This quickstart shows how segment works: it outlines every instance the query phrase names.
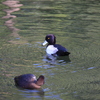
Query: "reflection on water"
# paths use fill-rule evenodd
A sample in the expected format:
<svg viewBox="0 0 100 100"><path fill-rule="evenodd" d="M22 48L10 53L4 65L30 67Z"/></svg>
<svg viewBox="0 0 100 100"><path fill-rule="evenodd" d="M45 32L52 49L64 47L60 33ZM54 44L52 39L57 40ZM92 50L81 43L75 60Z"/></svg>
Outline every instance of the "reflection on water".
<svg viewBox="0 0 100 100"><path fill-rule="evenodd" d="M35 98L39 98L37 99L42 98L44 97L44 91L41 89L27 90L29 89L20 89L19 92L20 90L20 95L24 96L22 97L30 98L34 97Z"/></svg>
<svg viewBox="0 0 100 100"><path fill-rule="evenodd" d="M53 65L68 64L67 63L72 61L70 59L69 56L63 56L65 57L61 56L59 57L57 56L47 55L45 56L44 57L43 61L45 61L45 62L50 64Z"/></svg>
<svg viewBox="0 0 100 100"><path fill-rule="evenodd" d="M18 5L19 1L14 0L16 1L12 1L6 0L8 1L3 2L3 4L8 6L9 7L11 8L9 9L4 9L3 12L4 10L7 14L8 15L1 17L4 18L9 19L10 17L10 20L6 21L5 20L5 24L12 32L12 34L11 35L15 37L20 37L18 33L16 33L20 30L14 27L15 22L12 20L18 16L12 15L10 14L16 11L19 11L21 9L17 7L20 7L24 5L20 4L19 3Z"/></svg>
<svg viewBox="0 0 100 100"><path fill-rule="evenodd" d="M42 62L43 61L42 63L36 63L32 64L37 68L41 68L46 69L57 67L56 65L59 65L64 66L68 64L69 63L71 63L70 57L68 56L54 56L50 55L47 55L43 56Z"/></svg>

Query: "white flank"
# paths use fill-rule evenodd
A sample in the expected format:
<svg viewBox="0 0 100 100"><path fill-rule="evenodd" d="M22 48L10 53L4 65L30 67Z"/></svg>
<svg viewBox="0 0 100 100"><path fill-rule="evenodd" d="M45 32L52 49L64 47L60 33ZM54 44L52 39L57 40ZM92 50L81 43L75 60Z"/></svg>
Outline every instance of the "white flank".
<svg viewBox="0 0 100 100"><path fill-rule="evenodd" d="M46 50L47 54L51 54L49 55L54 54L59 50L52 45L49 45Z"/></svg>

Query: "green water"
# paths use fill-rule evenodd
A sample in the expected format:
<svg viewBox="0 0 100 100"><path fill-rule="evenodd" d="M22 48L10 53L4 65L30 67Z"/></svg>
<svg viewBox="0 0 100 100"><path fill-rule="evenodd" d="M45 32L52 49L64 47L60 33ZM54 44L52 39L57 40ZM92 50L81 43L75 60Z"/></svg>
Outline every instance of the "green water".
<svg viewBox="0 0 100 100"><path fill-rule="evenodd" d="M28 0L24 0L16 1L12 0L9 4L9 1L4 2L4 0L1 0L0 3L0 100L100 100L100 1L98 0ZM57 37L57 42L67 48L71 53L69 57L60 57L53 63L45 58L46 53L45 52L45 47L42 47L41 44L44 40L44 39L47 34L53 34ZM13 80L15 76L22 74L26 74L27 73L31 73L36 75L37 77L42 74L45 76L45 84L43 85L41 90L21 90L15 87Z"/></svg>

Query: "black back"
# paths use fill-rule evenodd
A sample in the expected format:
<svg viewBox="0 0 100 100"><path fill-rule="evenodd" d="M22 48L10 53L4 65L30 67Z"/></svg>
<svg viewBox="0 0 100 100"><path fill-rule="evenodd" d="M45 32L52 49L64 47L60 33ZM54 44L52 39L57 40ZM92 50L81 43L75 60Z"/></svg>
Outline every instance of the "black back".
<svg viewBox="0 0 100 100"><path fill-rule="evenodd" d="M59 56L66 56L67 54L67 56L71 53L69 52L68 52L66 48L58 44L55 44L54 47L56 47L58 49L57 54Z"/></svg>

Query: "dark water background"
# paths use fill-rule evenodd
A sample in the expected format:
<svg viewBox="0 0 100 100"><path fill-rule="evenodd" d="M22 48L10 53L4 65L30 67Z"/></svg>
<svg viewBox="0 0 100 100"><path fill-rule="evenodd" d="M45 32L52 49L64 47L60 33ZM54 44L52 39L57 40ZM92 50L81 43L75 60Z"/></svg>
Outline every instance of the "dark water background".
<svg viewBox="0 0 100 100"><path fill-rule="evenodd" d="M19 0L21 1L14 0L10 0L6 1L2 0L0 2L0 100L100 100L100 0ZM58 58L55 62L50 61L45 58L45 47L42 47L41 44L44 40L44 39L47 34L52 34L56 35L57 41L60 44L66 47L72 54L68 57L62 57ZM18 75L23 74L28 73L34 73L37 77L42 74L46 77L45 84L41 90L21 90L15 87L14 84L13 78Z"/></svg>

